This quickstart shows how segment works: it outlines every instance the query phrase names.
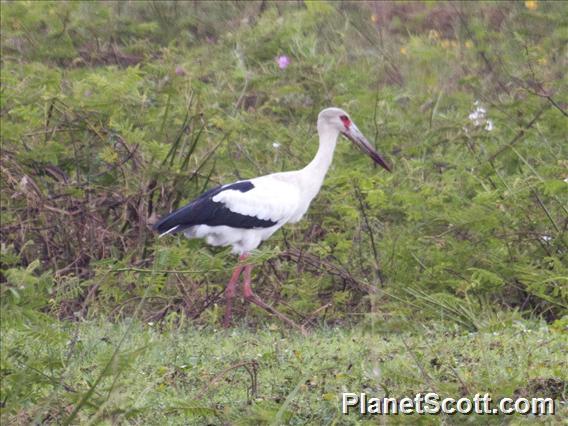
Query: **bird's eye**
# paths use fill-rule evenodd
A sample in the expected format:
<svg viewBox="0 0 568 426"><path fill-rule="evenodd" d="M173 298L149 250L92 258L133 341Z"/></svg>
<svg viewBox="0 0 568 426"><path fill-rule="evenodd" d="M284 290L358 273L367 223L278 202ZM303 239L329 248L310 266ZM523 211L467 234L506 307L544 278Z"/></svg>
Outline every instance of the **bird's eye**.
<svg viewBox="0 0 568 426"><path fill-rule="evenodd" d="M344 125L347 129L351 126L351 122L349 118L345 115L341 115L343 116L340 116L340 119Z"/></svg>

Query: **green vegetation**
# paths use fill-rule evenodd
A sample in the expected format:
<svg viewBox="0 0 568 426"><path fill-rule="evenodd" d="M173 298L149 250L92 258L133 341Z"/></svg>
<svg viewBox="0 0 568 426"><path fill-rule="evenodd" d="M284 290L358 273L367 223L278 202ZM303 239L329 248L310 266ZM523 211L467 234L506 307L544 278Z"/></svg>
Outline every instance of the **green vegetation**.
<svg viewBox="0 0 568 426"><path fill-rule="evenodd" d="M3 424L52 423L124 423L335 424L377 422L373 419L339 416L339 392L346 391L408 396L431 389L452 397L488 392L494 397L541 394L563 400L568 392L565 354L568 323L568 96L568 8L565 2L399 3L307 2L3 2L1 9L1 268L0 283L2 331L0 410ZM254 290L277 308L312 330L305 339L254 307L239 303L235 331L219 331L224 287L235 259L227 252L176 236L157 240L150 228L156 219L216 184L304 166L317 150L315 120L320 109L331 106L343 107L395 168L389 175L341 141L323 188L304 220L279 232L255 254ZM412 417L394 421L438 423L441 417ZM288 67L277 66L280 54L290 59ZM469 421L455 416L447 422ZM482 419L502 423L502 417Z"/></svg>
<svg viewBox="0 0 568 426"><path fill-rule="evenodd" d="M67 326L8 332L6 336L17 349L2 358L4 366L8 357L11 373L4 380L11 401L22 400L16 422L24 424L42 420L57 422L69 418L75 407L81 406L74 423L206 424L206 422L245 425L274 424L375 424L375 420L353 414L346 418L341 412L341 392L366 392L372 396L406 396L427 390L457 397L490 391L494 399L515 396L551 396L560 401L565 395L564 385L566 362L562 349L566 342L560 334L548 331L545 325L518 325L498 333L463 333L459 330L422 328L421 333L389 335L371 332L336 329L319 330L308 339L296 334L286 336L277 331L263 330L253 333L237 329L228 332L187 330L165 332L156 330L157 325L117 325L102 322ZM396 421L413 424L422 419L416 416L399 416ZM483 423L502 424L504 417L484 416ZM426 424L439 424L440 416L428 416L421 420ZM448 416L447 422L468 422L468 416ZM41 344L48 338L51 345Z"/></svg>

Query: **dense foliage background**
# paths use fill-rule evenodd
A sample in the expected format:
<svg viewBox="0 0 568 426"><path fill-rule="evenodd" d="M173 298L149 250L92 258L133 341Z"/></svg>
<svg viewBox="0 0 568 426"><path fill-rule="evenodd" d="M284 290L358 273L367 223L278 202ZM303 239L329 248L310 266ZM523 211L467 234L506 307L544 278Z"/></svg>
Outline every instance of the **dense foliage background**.
<svg viewBox="0 0 568 426"><path fill-rule="evenodd" d="M133 387L116 379L143 352L148 366L161 357L143 351L154 339L169 347L170 334L214 346L223 305L223 290L235 260L228 252L179 237L157 239L150 228L157 218L217 184L305 166L317 150L316 113L328 106L343 107L395 168L388 175L342 140L321 192L303 222L280 231L255 254L255 290L270 303L323 336L322 352L350 355L349 346L326 339L328 327L365 330L375 336L417 336L436 329L442 346L445 333L497 333L496 345L519 345L518 336L498 337L513 330L539 329L539 335L518 348L542 357L544 371L516 366L532 373L474 387L461 377L449 391L470 392L482 386L508 394L538 383L553 384L558 399L567 386L559 349L546 351L543 342L566 342L568 291L568 207L567 78L568 7L564 2L405 3L375 2L6 2L2 2L1 177L2 414L12 422L45 421L142 421L150 412L115 394ZM251 395L225 394L226 409L201 403L171 409L180 415L255 422L276 417L282 422L338 421L326 405L310 414L290 405L299 392L295 380L309 380L302 374L284 383L271 373L283 396L246 407ZM239 304L237 334L260 329L258 345L272 348L285 327L258 310ZM400 395L450 380L442 375L409 384L386 374L375 379ZM353 376L357 393L370 376L338 370L331 390L321 391L333 407L345 373ZM177 386L189 373L167 363L158 379ZM224 355L240 353L232 335ZM283 362L279 355L262 355L260 363ZM129 338L135 339L137 350L122 353ZM81 337L90 339L90 350L77 348ZM194 380L212 378L195 366ZM85 361L82 356L92 355L101 350L100 361ZM417 360L403 338L406 350L408 364ZM254 378L259 364L243 364ZM115 344L100 350L101 339ZM72 374L80 384L65 385ZM204 363L211 375L217 363ZM502 353L501 363L516 363ZM160 328L162 335L142 328Z"/></svg>

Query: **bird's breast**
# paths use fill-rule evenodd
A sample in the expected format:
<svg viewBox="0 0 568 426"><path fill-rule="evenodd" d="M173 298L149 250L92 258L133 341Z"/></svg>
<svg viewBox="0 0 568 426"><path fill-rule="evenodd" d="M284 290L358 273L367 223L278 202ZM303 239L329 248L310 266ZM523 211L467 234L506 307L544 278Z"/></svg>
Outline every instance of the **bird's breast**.
<svg viewBox="0 0 568 426"><path fill-rule="evenodd" d="M301 201L298 205L298 206L288 221L288 223L296 223L300 221L308 210L310 206L311 202L313 198L311 199L305 199Z"/></svg>

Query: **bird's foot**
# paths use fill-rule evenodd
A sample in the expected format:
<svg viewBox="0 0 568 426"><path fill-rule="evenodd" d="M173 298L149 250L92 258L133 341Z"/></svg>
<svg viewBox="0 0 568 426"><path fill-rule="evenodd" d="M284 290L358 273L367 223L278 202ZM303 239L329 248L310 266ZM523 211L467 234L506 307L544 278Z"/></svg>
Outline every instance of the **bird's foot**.
<svg viewBox="0 0 568 426"><path fill-rule="evenodd" d="M233 301L236 295L236 286L241 273L243 266L237 265L234 270L232 274L231 278L227 285L225 292L226 304L225 313L223 323L223 328L230 328L232 321L232 315Z"/></svg>

